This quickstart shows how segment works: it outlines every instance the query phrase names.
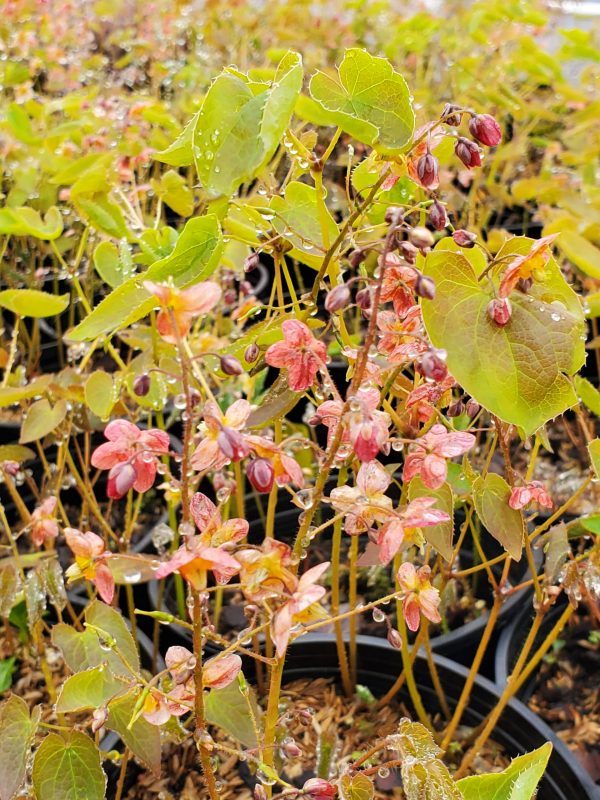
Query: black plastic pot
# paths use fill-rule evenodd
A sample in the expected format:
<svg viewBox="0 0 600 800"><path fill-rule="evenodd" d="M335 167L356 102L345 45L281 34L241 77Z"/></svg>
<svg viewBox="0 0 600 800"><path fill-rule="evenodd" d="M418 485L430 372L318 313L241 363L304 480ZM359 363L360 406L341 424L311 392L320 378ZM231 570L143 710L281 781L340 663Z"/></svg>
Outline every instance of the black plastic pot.
<svg viewBox="0 0 600 800"><path fill-rule="evenodd" d="M599 800L600 792L586 772L548 726L518 700L511 700L504 711L492 737L512 757L531 751L549 741L554 745L546 773L540 784L536 800ZM327 635L307 635L294 642L288 651L283 680L288 681L304 678L331 677L339 680L339 669L335 638ZM357 640L358 683L367 686L377 698L381 696L390 688L402 670L401 654L379 638L359 636ZM464 723L472 727L479 725L496 705L501 689L485 678L478 677L475 681L469 702L463 717ZM468 673L466 668L436 654L435 661L441 683L450 707L455 707ZM415 678L425 707L431 714L439 711L438 701L432 684L426 659L420 654L414 664ZM400 692L401 699L410 707L410 700L405 692Z"/></svg>

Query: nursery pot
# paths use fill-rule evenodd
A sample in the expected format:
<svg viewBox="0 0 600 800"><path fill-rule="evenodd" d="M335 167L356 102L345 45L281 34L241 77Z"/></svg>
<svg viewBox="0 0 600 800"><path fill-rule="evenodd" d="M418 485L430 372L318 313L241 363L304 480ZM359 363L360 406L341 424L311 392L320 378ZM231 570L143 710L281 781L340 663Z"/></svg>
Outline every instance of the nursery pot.
<svg viewBox="0 0 600 800"><path fill-rule="evenodd" d="M505 709L493 733L492 739L503 747L511 758L536 749L549 740L554 745L546 772L539 786L537 800L599 800L600 792L587 773L547 725L518 700L511 700ZM335 636L312 634L296 640L289 649L284 672L284 681L327 677L340 680ZM367 686L377 698L388 691L402 670L401 653L383 640L374 637L358 636L357 641L357 659L358 683ZM485 678L477 677L462 719L467 726L476 727L492 711L500 696L500 688ZM434 658L440 680L450 707L455 707L468 674L467 668L437 654ZM439 712L439 705L431 680L426 658L420 653L414 664L414 675L425 707L431 714ZM410 706L408 695L404 687L400 693L401 699Z"/></svg>

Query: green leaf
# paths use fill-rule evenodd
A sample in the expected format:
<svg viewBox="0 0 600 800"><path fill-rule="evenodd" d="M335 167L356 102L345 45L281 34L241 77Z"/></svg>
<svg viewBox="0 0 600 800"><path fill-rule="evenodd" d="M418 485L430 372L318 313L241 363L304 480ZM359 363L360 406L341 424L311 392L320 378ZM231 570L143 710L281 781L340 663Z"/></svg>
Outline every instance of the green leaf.
<svg viewBox="0 0 600 800"><path fill-rule="evenodd" d="M90 374L85 384L84 392L85 394L85 402L90 410L103 421L107 420L118 398L118 390L111 375L101 370L99 370Z"/></svg>
<svg viewBox="0 0 600 800"><path fill-rule="evenodd" d="M79 197L73 202L78 213L95 229L113 238L130 240L131 236L120 207L110 199L107 194L100 193L89 197Z"/></svg>
<svg viewBox="0 0 600 800"><path fill-rule="evenodd" d="M375 788L373 782L367 775L360 774L354 775L343 775L339 783L340 796L341 800L372 800L375 796Z"/></svg>
<svg viewBox="0 0 600 800"><path fill-rule="evenodd" d="M61 687L56 706L57 713L67 713L80 711L90 708L99 708L103 706L113 697L128 685L122 681L114 677L106 666L101 665L81 672L67 678Z"/></svg>
<svg viewBox="0 0 600 800"><path fill-rule="evenodd" d="M24 386L10 386L0 388L0 408L12 405L26 399L42 394L48 387L52 380L52 375L44 375L33 380Z"/></svg>
<svg viewBox="0 0 600 800"><path fill-rule="evenodd" d="M551 584L555 583L566 560L570 551L567 526L563 521L550 528L545 537L548 543L545 549L545 556L544 571L546 580Z"/></svg>
<svg viewBox="0 0 600 800"><path fill-rule="evenodd" d="M3 558L0 562L0 617L8 617L15 603L17 596L23 589L21 578L14 563L5 564Z"/></svg>
<svg viewBox="0 0 600 800"><path fill-rule="evenodd" d="M252 719L252 713L258 723L260 719L260 711L250 688L247 698L240 688L240 682L236 680L223 689L211 689L205 698L205 714L208 722L219 727L246 747L253 747L257 745L254 725Z"/></svg>
<svg viewBox="0 0 600 800"><path fill-rule="evenodd" d="M434 497L437 501L433 507L447 513L451 517L449 521L421 529L425 539L448 561L452 558L454 526L453 518L454 504L454 498L452 489L449 483L444 483L437 491L426 487L419 475L411 480L409 487L409 501L419 497Z"/></svg>
<svg viewBox="0 0 600 800"><path fill-rule="evenodd" d="M102 280L112 288L115 288L121 285L125 279L131 277L131 273L127 264L123 263L120 257L118 248L111 242L103 241L95 248L93 255L93 260L95 268Z"/></svg>
<svg viewBox="0 0 600 800"><path fill-rule="evenodd" d="M0 751L0 800L11 800L21 787L25 779L27 760L30 755L33 736L37 727L40 715L40 708L35 708L30 718L29 710L25 701L16 695L11 695L0 707L0 733L2 744Z"/></svg>
<svg viewBox="0 0 600 800"><path fill-rule="evenodd" d="M408 87L403 77L395 71L387 59L372 56L364 50L357 48L348 49L338 69L338 80L318 70L310 81L310 94L326 110L332 113L332 119L345 131L360 141L373 147L383 154L391 155L400 153L411 140L414 131L415 119Z"/></svg>
<svg viewBox="0 0 600 800"><path fill-rule="evenodd" d="M106 786L106 777L102 769L99 750L89 736L74 730L64 735L53 733L48 734L35 754L32 775L36 800L103 800Z"/></svg>
<svg viewBox="0 0 600 800"><path fill-rule="evenodd" d="M403 789L407 800L430 800L463 800L463 796L457 787L444 763L437 758L426 762L411 762L410 760L403 762L401 769Z"/></svg>
<svg viewBox="0 0 600 800"><path fill-rule="evenodd" d="M600 249L583 236L572 230L563 230L557 240L556 243L565 256L587 275L598 280L600 277Z"/></svg>
<svg viewBox="0 0 600 800"><path fill-rule="evenodd" d="M39 318L53 316L60 314L69 306L70 298L68 294L60 295L53 295L39 290L29 289L8 289L0 292L0 306L7 309L13 313L21 316Z"/></svg>
<svg viewBox="0 0 600 800"><path fill-rule="evenodd" d="M115 699L108 704L108 718L106 724L109 729L117 732L125 744L137 758L145 764L155 775L159 776L161 771L161 735L159 727L149 723L143 716L139 716L129 729L128 727L134 713L140 692L132 692L123 697Z"/></svg>
<svg viewBox="0 0 600 800"><path fill-rule="evenodd" d="M106 192L110 187L108 178L114 159L112 153L91 153L81 157L57 173L50 181L53 184L70 186L70 198L73 199L83 194L91 195Z"/></svg>
<svg viewBox="0 0 600 800"><path fill-rule="evenodd" d="M465 800L531 800L535 795L536 789L545 769L552 750L552 745L549 741L533 752L515 758L503 772L484 775L477 775L464 778L458 781L457 785Z"/></svg>
<svg viewBox="0 0 600 800"><path fill-rule="evenodd" d="M53 206L47 210L44 221L38 212L31 208L24 206L15 208L3 207L0 211L0 235L30 236L44 240L55 240L63 233L63 220L60 211Z"/></svg>
<svg viewBox="0 0 600 800"><path fill-rule="evenodd" d="M121 613L114 608L96 599L87 608L85 614L86 622L109 634L116 642L116 649L124 658L126 662L121 662L122 666L119 674L128 673L127 663L137 673L140 669L139 654L133 637Z"/></svg>
<svg viewBox="0 0 600 800"><path fill-rule="evenodd" d="M416 722L412 722L405 718L399 724L397 733L392 735L390 742L394 749L398 750L403 759L407 759L415 761L429 761L436 758L443 752L436 744L431 734L423 724Z"/></svg>
<svg viewBox="0 0 600 800"><path fill-rule="evenodd" d="M156 195L161 198L164 203L178 214L184 217L188 217L193 213L194 205L194 196L183 176L173 170L169 170L161 176L160 180L153 179L151 182L152 187Z"/></svg>
<svg viewBox="0 0 600 800"><path fill-rule="evenodd" d="M521 557L525 531L522 513L518 510L512 508L508 505L511 492L510 486L502 477L494 473L488 473L484 478L480 477L475 480L473 486L473 498L476 511L484 526L504 548L514 561L519 561Z"/></svg>
<svg viewBox="0 0 600 800"><path fill-rule="evenodd" d="M587 447L589 453L592 466L596 475L596 477L600 478L600 439L596 438L588 443Z"/></svg>
<svg viewBox="0 0 600 800"><path fill-rule="evenodd" d="M39 138L34 131L31 120L27 113L21 106L16 103L11 103L8 107L6 114L6 121L14 137L25 144L38 144Z"/></svg>
<svg viewBox="0 0 600 800"><path fill-rule="evenodd" d="M66 417L68 409L66 400L60 398L52 408L47 398L44 398L37 401L30 406L24 419L19 440L22 444L39 440L56 429Z"/></svg>
<svg viewBox="0 0 600 800"><path fill-rule="evenodd" d="M577 374L574 379L575 387L578 396L588 409L597 416L600 417L600 392L593 385L590 381Z"/></svg>
<svg viewBox="0 0 600 800"><path fill-rule="evenodd" d="M13 445L0 445L0 462L9 461L13 461L20 463L30 460L36 457L34 451L29 448L17 444Z"/></svg>
<svg viewBox="0 0 600 800"><path fill-rule="evenodd" d="M270 422L275 419L282 419L295 407L302 397L302 393L295 392L288 387L287 376L282 372L268 391L259 406L251 412L247 422L247 427L252 428L261 428L266 426Z"/></svg>
<svg viewBox="0 0 600 800"><path fill-rule="evenodd" d="M286 186L284 197L274 196L271 201L271 207L276 214L272 222L277 231L293 245L291 256L316 269L320 268L323 253L328 249L324 242L315 187L293 180ZM338 226L328 210L324 210L329 245L336 239L339 233ZM321 250L321 255L317 254L314 250Z"/></svg>
<svg viewBox="0 0 600 800"><path fill-rule="evenodd" d="M179 167L190 166L194 161L192 148L193 146L194 133L200 117L200 111L198 111L190 120L175 141L167 148L154 154L154 158L159 161L175 167Z"/></svg>
<svg viewBox="0 0 600 800"><path fill-rule="evenodd" d="M11 657L0 660L0 693L7 691L11 687L13 675L16 670L16 656L11 656Z"/></svg>
<svg viewBox="0 0 600 800"><path fill-rule="evenodd" d="M217 267L222 249L222 238L218 222L214 215L190 219L186 224L171 254L153 264L147 271L128 280L106 297L67 337L73 341L86 341L105 335L132 324L148 314L158 303L141 285L144 280L162 282L172 279L175 286L181 288L209 278Z"/></svg>
<svg viewBox="0 0 600 800"><path fill-rule="evenodd" d="M576 395L568 376L576 372L585 360L582 338L584 327L579 301L564 280L552 258L546 268L547 276L545 282L535 282L527 295L516 291L511 295L512 317L505 327L498 326L489 317L486 309L492 295L486 280L480 283L471 262L463 254L437 248L425 260L425 271L436 283L436 298L422 302L423 320L433 344L446 350L448 368L457 381L483 406L504 421L520 426L528 436L546 422L576 403ZM498 257L529 250L533 240L520 238L509 242L498 252Z"/></svg>

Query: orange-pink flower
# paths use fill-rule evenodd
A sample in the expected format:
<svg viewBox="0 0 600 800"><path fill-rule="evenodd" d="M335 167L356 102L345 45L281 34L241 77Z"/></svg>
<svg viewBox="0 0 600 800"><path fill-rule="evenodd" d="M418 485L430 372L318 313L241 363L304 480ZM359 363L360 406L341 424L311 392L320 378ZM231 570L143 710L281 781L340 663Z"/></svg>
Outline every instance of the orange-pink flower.
<svg viewBox="0 0 600 800"><path fill-rule="evenodd" d="M31 515L31 534L33 542L36 546L40 546L48 539L56 538L59 530L57 521L55 516L57 501L57 497L48 497L38 506L34 510Z"/></svg>
<svg viewBox="0 0 600 800"><path fill-rule="evenodd" d="M326 361L326 345L315 338L306 324L298 320L287 319L282 323L283 341L276 342L268 348L265 354L265 359L268 364L275 367L288 369L288 385L293 391L302 392L309 388L314 382L316 374Z"/></svg>
<svg viewBox="0 0 600 800"><path fill-rule="evenodd" d="M509 500L510 507L514 509L521 509L533 502L537 502L541 506L547 508L552 508L553 502L548 492L542 483L538 481L531 481L522 486L513 488Z"/></svg>
<svg viewBox="0 0 600 800"><path fill-rule="evenodd" d="M176 343L178 339L183 337L189 333L193 321L197 316L208 313L218 302L222 293L220 286L216 283L211 281L204 281L185 289L179 289L167 284L161 284L150 281L143 281L144 288L158 299L161 309L156 319L157 330L164 340L170 343Z"/></svg>
<svg viewBox="0 0 600 800"><path fill-rule="evenodd" d="M403 480L408 483L415 475L420 475L425 485L431 489L436 489L442 486L447 476L447 459L461 455L473 447L476 438L470 433L449 431L442 424L436 424L422 437L411 446L411 450L406 456L403 473Z"/></svg>
<svg viewBox="0 0 600 800"><path fill-rule="evenodd" d="M290 597L277 611L274 616L272 626L272 637L276 647L277 656L281 659L285 654L292 629L296 625L309 622L313 620L326 617L326 611L318 604L326 592L325 588L316 584L328 567L330 562L325 562L306 571L298 581L296 578L296 585Z"/></svg>
<svg viewBox="0 0 600 800"><path fill-rule="evenodd" d="M113 598L115 585L114 578L108 566L107 561L111 554L105 550L105 543L99 536L92 532L82 532L77 529L67 527L64 531L67 544L75 556L75 563L66 570L67 577L71 581L84 578L94 583L100 596L106 603L110 604Z"/></svg>
<svg viewBox="0 0 600 800"><path fill-rule="evenodd" d="M205 471L210 469L219 470L232 461L238 461L247 456L251 450L240 432L245 425L251 411L251 407L247 400L241 399L236 401L223 413L214 401L209 401L205 404L203 413L204 421L204 435L191 459L191 464L197 471Z"/></svg>
<svg viewBox="0 0 600 800"><path fill-rule="evenodd" d="M397 579L403 594L403 614L409 629L414 632L419 629L421 612L431 623L438 623L442 620L438 609L440 602L439 591L431 585L430 579L431 571L429 566L422 566L417 570L411 562L405 562L398 568Z"/></svg>
<svg viewBox="0 0 600 800"><path fill-rule="evenodd" d="M552 234L542 238L534 243L529 253L517 256L510 263L504 273L499 289L499 297L507 298L521 279L527 280L533 278L540 277L551 256L550 246L559 234Z"/></svg>

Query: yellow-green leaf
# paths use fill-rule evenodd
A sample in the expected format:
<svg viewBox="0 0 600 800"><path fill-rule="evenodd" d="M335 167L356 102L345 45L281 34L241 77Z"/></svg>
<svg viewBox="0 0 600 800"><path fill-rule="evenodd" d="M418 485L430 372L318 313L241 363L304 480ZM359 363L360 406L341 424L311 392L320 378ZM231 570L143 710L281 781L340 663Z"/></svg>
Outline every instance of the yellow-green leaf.
<svg viewBox="0 0 600 800"><path fill-rule="evenodd" d="M58 238L63 230L63 220L60 211L54 206L48 209L43 221L38 211L25 206L13 208L5 207L0 210L0 235L30 236L44 240L53 240Z"/></svg>
<svg viewBox="0 0 600 800"><path fill-rule="evenodd" d="M22 425L19 441L21 444L37 441L55 430L60 425L67 415L68 408L66 400L60 398L52 408L48 399L44 398L32 404L27 412Z"/></svg>
<svg viewBox="0 0 600 800"><path fill-rule="evenodd" d="M552 744L547 742L535 751L515 758L505 770L499 773L466 777L456 782L464 800L531 800L535 795L538 784L546 768L552 749Z"/></svg>
<svg viewBox="0 0 600 800"><path fill-rule="evenodd" d="M40 715L40 706L30 714L27 703L19 696L12 694L0 707L0 735L2 743L0 750L0 800L12 800L25 781L27 761L31 753L32 740L38 724Z"/></svg>
<svg viewBox="0 0 600 800"><path fill-rule="evenodd" d="M103 800L106 786L106 776L102 769L99 750L89 736L74 730L60 735L53 733L48 734L35 754L32 773L33 783L36 800Z"/></svg>
<svg viewBox="0 0 600 800"><path fill-rule="evenodd" d="M511 493L510 485L500 476L494 473L488 473L484 478L480 477L473 482L473 499L477 513L484 526L504 548L514 561L519 561L521 557L525 531L523 517L521 512L508 506Z"/></svg>
<svg viewBox="0 0 600 800"><path fill-rule="evenodd" d="M453 548L454 520L453 522L454 500L453 492L449 483L444 483L439 489L433 490L426 486L419 475L411 480L409 487L409 500L413 500L419 497L433 497L437 501L433 507L447 513L450 517L449 521L421 529L425 539L448 561L452 558Z"/></svg>
<svg viewBox="0 0 600 800"><path fill-rule="evenodd" d="M161 774L161 735L159 726L150 724L143 716L139 716L129 728L140 693L135 691L111 701L108 705L109 714L106 725L109 729L117 732L125 744L137 758L145 764L157 777Z"/></svg>
<svg viewBox="0 0 600 800"><path fill-rule="evenodd" d="M99 370L90 374L86 382L84 391L86 404L91 411L102 420L107 420L114 405L118 398L118 393L112 376L101 370Z"/></svg>
<svg viewBox="0 0 600 800"><path fill-rule="evenodd" d="M0 305L12 312L21 316L39 318L53 316L60 314L68 307L70 299L68 294L60 295L55 295L38 290L30 289L8 289L0 292Z"/></svg>
<svg viewBox="0 0 600 800"><path fill-rule="evenodd" d="M125 682L113 676L107 666L102 664L68 677L61 687L57 700L56 713L69 713L84 710L90 708L99 708L103 706L118 693L124 690L128 686Z"/></svg>

